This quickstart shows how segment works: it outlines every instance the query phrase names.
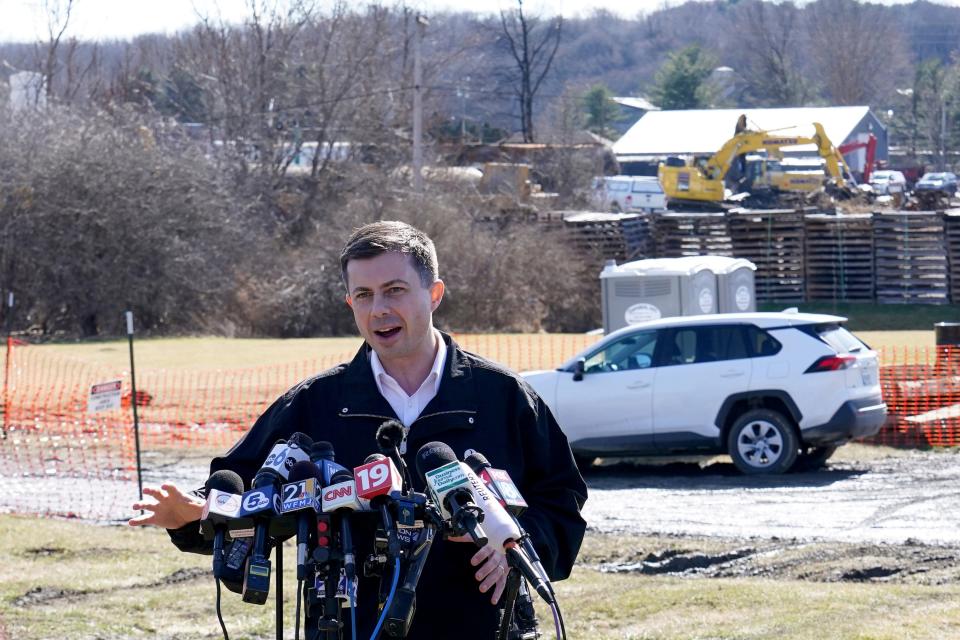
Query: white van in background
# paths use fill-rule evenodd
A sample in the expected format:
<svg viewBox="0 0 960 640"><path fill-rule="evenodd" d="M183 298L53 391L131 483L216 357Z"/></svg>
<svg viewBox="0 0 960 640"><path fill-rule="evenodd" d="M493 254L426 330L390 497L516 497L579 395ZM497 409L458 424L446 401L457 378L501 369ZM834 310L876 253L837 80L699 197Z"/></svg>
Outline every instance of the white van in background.
<svg viewBox="0 0 960 640"><path fill-rule="evenodd" d="M607 176L594 178L593 185L593 196L594 206L603 211L622 212L636 212L641 211L650 212L664 210L666 206L666 198L656 176Z"/></svg>

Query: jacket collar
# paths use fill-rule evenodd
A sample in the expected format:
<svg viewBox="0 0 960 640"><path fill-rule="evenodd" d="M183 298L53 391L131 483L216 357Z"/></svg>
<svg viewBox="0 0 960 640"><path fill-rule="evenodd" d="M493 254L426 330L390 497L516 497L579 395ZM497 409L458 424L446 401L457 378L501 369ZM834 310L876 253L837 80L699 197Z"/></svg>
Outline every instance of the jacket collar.
<svg viewBox="0 0 960 640"><path fill-rule="evenodd" d="M417 440L424 440L433 434L452 428L473 428L477 409L477 396L472 367L466 355L449 334L440 331L440 335L447 347L447 354L438 394L431 400L411 427ZM371 348L365 341L354 358L346 367L339 416L344 417L363 417L383 419L398 419L389 404L378 391L369 359Z"/></svg>

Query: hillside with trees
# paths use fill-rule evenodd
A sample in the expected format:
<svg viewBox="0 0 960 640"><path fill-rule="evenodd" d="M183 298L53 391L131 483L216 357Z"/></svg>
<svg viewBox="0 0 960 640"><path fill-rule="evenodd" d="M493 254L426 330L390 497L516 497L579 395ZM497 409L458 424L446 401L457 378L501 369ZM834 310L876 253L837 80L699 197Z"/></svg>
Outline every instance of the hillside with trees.
<svg viewBox="0 0 960 640"><path fill-rule="evenodd" d="M800 5L743 0L691 2L626 19L601 11L577 20L533 13L521 4L496 16L440 12L419 28L416 13L403 7L298 1L251 13L241 25L201 15L193 28L174 35L142 35L128 41L84 42L72 36L68 0L51 1L49 36L40 42L0 43L0 289L18 294L12 325L42 335L102 335L121 331L120 310L131 306L149 331L299 336L351 331L335 266L339 245L351 227L369 220L398 216L436 233L450 293L441 321L460 330L586 330L598 323L596 271L589 256L571 261L570 246L525 224L503 222L462 183L433 180L423 196L412 189L409 168L416 43L421 32L426 165L438 165L460 156L455 148L499 141L512 133L527 143L586 128L610 137L618 112L610 107L610 95L642 96L668 108L867 104L891 127L893 144L916 151L939 148L944 130L948 150L960 148L959 48L960 9L926 2L887 6L844 0L818 0ZM584 191L601 166L561 157L534 169L561 197L556 206L582 207ZM35 79L25 92L12 86L25 71Z"/></svg>

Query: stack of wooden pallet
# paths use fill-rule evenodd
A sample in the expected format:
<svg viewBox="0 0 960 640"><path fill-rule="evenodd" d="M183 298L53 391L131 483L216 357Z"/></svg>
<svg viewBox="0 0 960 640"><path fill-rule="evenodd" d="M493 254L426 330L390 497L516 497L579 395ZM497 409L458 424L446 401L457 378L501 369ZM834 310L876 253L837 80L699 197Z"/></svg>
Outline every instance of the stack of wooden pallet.
<svg viewBox="0 0 960 640"><path fill-rule="evenodd" d="M561 218L566 236L572 245L578 249L600 259L614 259L620 262L648 257L649 248L649 222L646 214L631 213L627 214L580 212L558 212L563 214Z"/></svg>
<svg viewBox="0 0 960 640"><path fill-rule="evenodd" d="M960 304L960 209L952 209L946 211L944 215L945 229L945 235L948 263L951 300L954 304Z"/></svg>
<svg viewBox="0 0 960 640"><path fill-rule="evenodd" d="M944 215L934 211L902 212L876 212L873 217L875 242L876 280L876 300L883 303L916 303L939 304L949 302L949 286Z"/></svg>
<svg viewBox="0 0 960 640"><path fill-rule="evenodd" d="M654 215L653 234L656 257L665 258L704 255L733 256L733 247L725 213L695 213L670 212Z"/></svg>
<svg viewBox="0 0 960 640"><path fill-rule="evenodd" d="M804 222L802 212L793 209L767 210L736 209L729 212L728 216L735 257L748 259L756 265L755 286L757 300L764 302L801 302L805 300Z"/></svg>
<svg viewBox="0 0 960 640"><path fill-rule="evenodd" d="M874 239L871 213L842 215L820 214L809 214L805 216L806 280L807 300L832 300L872 302L874 298Z"/></svg>

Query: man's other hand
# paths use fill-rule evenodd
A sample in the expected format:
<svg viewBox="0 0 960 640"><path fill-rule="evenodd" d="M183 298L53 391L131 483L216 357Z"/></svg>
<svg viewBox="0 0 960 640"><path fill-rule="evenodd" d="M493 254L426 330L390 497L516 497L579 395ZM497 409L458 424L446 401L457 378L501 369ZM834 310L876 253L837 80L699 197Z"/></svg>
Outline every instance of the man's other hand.
<svg viewBox="0 0 960 640"><path fill-rule="evenodd" d="M132 504L133 510L143 510L148 512L132 518L127 522L131 526L151 525L169 529L176 529L201 518L204 502L198 497L183 493L173 484L163 484L159 489L151 487L144 487L143 494L154 499L150 501L145 500Z"/></svg>
<svg viewBox="0 0 960 640"><path fill-rule="evenodd" d="M479 567L475 574L476 579L480 582L479 589L483 594L493 588L491 599L492 604L497 604L506 586L506 581L509 570L506 555L502 550L498 550L488 544L481 548L471 559L471 564Z"/></svg>

